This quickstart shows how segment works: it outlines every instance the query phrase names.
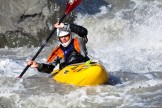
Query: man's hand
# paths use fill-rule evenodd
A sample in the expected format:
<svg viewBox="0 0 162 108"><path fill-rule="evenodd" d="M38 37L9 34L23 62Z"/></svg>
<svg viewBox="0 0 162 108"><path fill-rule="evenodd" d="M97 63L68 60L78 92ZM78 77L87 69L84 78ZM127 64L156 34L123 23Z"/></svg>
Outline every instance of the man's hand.
<svg viewBox="0 0 162 108"><path fill-rule="evenodd" d="M64 23L60 23L59 25L58 21L55 25L54 23L54 27L58 29L63 28L64 27Z"/></svg>
<svg viewBox="0 0 162 108"><path fill-rule="evenodd" d="M32 65L29 67L38 68L38 63L34 61L30 60L26 63L29 65Z"/></svg>

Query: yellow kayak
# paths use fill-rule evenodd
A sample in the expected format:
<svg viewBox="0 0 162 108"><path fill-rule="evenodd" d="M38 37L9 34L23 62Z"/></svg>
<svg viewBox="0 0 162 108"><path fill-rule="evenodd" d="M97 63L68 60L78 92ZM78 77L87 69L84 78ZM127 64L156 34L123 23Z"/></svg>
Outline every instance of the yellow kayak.
<svg viewBox="0 0 162 108"><path fill-rule="evenodd" d="M90 62L92 63L81 63L69 65L62 69L63 70L57 71L53 71L52 74L57 73L57 74L52 78L58 82L69 84L80 86L94 86L107 83L108 81L108 74L105 69L101 64L94 62Z"/></svg>

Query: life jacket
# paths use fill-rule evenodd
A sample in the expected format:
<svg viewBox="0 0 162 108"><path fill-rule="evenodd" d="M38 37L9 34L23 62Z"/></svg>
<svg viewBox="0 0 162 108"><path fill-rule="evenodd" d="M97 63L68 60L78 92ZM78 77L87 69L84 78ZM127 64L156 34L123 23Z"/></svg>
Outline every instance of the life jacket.
<svg viewBox="0 0 162 108"><path fill-rule="evenodd" d="M47 62L51 62L57 57L61 58L59 59L64 59L65 55L63 51L60 46L61 45L58 46L52 50L52 52L48 57ZM73 42L74 49L79 53L80 53L80 44L77 37L75 37L72 42Z"/></svg>

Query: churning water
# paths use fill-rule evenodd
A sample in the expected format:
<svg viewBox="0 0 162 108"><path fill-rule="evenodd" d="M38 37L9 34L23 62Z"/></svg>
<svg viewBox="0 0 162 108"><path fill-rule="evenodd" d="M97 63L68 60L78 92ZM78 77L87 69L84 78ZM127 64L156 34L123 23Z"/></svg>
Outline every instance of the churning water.
<svg viewBox="0 0 162 108"><path fill-rule="evenodd" d="M89 41L87 45L89 54L92 59L96 59L101 61L109 73L110 75L110 85L102 85L94 87L77 87L69 85L60 84L49 78L47 74L37 73L37 70L31 68L27 71L22 79L15 79L22 71L26 65L26 60L31 58L39 48L18 47L20 48L4 48L0 49L0 88L0 108L72 108L90 107L93 108L162 108L162 51L162 21L161 23L162 15L162 1L160 0L107 0L110 4L107 6L100 6L100 12L92 15L82 13L78 13L75 23L82 25L87 28L89 32L88 35ZM55 45L53 46L47 46L41 53L37 59L40 62L45 62L47 56Z"/></svg>

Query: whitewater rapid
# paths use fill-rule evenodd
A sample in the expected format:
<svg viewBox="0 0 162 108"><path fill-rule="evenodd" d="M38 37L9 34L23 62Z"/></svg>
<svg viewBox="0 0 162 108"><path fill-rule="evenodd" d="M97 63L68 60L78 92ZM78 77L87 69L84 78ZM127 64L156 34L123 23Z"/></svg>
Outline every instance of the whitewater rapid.
<svg viewBox="0 0 162 108"><path fill-rule="evenodd" d="M105 108L109 107L116 108L162 108L162 49L162 21L161 23L162 15L162 4L161 0L155 0L151 1L145 0L125 0L121 2L110 0L110 5L100 7L101 12L97 13L93 15L78 13L75 23L83 26L88 29L88 38L89 40L87 45L90 58L100 60L107 70L110 76L110 85L102 85L94 87L78 87L70 85L61 84L54 81L46 74L37 72L37 70L30 68L24 75L22 79L17 79L16 76L18 76L26 66L26 61L32 58L39 48L40 47L28 47L10 48L6 47L0 49L0 88L0 108L79 108ZM47 45L35 61L42 62L46 62L46 59L51 50L56 44L51 45Z"/></svg>

